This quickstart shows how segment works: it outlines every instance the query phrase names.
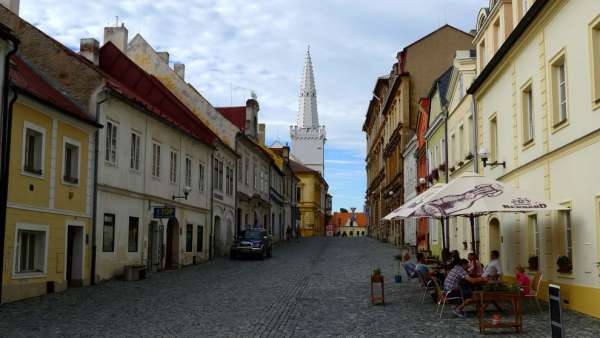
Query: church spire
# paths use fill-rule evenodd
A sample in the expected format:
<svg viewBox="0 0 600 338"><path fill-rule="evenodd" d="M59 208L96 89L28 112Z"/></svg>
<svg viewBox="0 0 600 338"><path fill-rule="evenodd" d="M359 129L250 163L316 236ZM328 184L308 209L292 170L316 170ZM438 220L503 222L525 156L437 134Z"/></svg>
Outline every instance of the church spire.
<svg viewBox="0 0 600 338"><path fill-rule="evenodd" d="M300 87L299 109L298 113L297 122L298 127L303 128L317 128L319 125L317 107L316 90L315 86L312 62L310 52L310 46L308 46L306 54L303 75Z"/></svg>

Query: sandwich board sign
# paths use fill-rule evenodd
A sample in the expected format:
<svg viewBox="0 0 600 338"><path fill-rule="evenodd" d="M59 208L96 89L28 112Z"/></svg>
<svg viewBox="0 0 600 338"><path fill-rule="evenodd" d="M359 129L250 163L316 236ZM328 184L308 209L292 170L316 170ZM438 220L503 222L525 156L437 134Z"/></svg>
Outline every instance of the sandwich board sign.
<svg viewBox="0 0 600 338"><path fill-rule="evenodd" d="M549 284L549 297L550 317L552 337L555 338L564 338L565 336L564 329L562 321L562 314L560 296L560 285Z"/></svg>

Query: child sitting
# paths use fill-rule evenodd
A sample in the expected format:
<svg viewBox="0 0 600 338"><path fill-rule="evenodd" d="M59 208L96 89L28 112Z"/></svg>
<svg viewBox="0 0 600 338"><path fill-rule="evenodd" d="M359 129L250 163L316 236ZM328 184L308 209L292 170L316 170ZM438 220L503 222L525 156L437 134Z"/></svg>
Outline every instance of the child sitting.
<svg viewBox="0 0 600 338"><path fill-rule="evenodd" d="M526 295L529 294L530 290L530 281L529 277L525 274L525 269L521 266L520 265L515 268L516 278L517 281L521 288L522 293Z"/></svg>

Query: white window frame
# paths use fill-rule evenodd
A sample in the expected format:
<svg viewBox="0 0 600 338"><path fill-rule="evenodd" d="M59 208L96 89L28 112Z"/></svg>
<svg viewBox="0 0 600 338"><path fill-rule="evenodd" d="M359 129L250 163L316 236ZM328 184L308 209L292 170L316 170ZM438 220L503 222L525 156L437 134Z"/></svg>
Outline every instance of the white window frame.
<svg viewBox="0 0 600 338"><path fill-rule="evenodd" d="M141 169L141 147L142 149L141 140L141 133L133 130L132 129L131 134L132 138L130 138L131 143L130 146L130 169L139 173ZM133 139L134 135L138 143L137 142L137 146L133 141L132 137Z"/></svg>
<svg viewBox="0 0 600 338"><path fill-rule="evenodd" d="M111 119L107 119L106 124L105 143L105 147L104 162L109 165L118 166L118 137L120 128L119 123ZM110 142L111 146L109 148L106 141L110 138ZM112 148L113 138L114 140L114 149ZM116 133L112 132L115 128L116 128ZM114 158L112 158L113 154L113 150L114 150ZM106 158L109 153L109 159ZM112 128L108 127L112 124Z"/></svg>
<svg viewBox="0 0 600 338"><path fill-rule="evenodd" d="M65 136L63 136L62 151L62 163L61 178L61 182L66 185L79 186L81 179L80 175L81 169L81 154L82 150L81 146L81 142L78 141ZM67 143L78 148L77 153L77 170L76 175L77 183L73 183L71 182L65 181L66 165L66 149Z"/></svg>
<svg viewBox="0 0 600 338"><path fill-rule="evenodd" d="M152 145L152 154L151 173L152 177L156 179L160 179L161 171L161 152L162 152L161 148L161 143L153 140ZM155 150L159 150L156 153Z"/></svg>
<svg viewBox="0 0 600 338"><path fill-rule="evenodd" d="M566 69L566 65L563 59L563 62L556 67L557 74L558 78L557 81L558 89L557 87L558 101L558 111L559 123L567 120L567 114L568 110L567 106L568 102L567 86Z"/></svg>
<svg viewBox="0 0 600 338"><path fill-rule="evenodd" d="M15 231L13 251L13 262L12 279L35 278L47 277L48 257L49 231L48 225L33 224L25 223L16 223L15 227ZM42 271L38 272L18 272L18 268L20 264L20 260L19 231L29 231L44 232L44 254Z"/></svg>
<svg viewBox="0 0 600 338"><path fill-rule="evenodd" d="M23 134L22 138L21 167L21 174L27 176L39 178L44 178L45 168L46 133L46 129L38 125L28 121L24 121ZM41 174L36 174L25 170L26 154L26 144L27 128L42 134L41 151L41 160L40 166Z"/></svg>
<svg viewBox="0 0 600 338"><path fill-rule="evenodd" d="M171 149L169 155L170 160L169 163L169 182L172 184L177 184L178 162L178 151L174 149Z"/></svg>
<svg viewBox="0 0 600 338"><path fill-rule="evenodd" d="M199 172L198 183L199 192L204 192L205 190L205 165L203 162L199 162L198 168Z"/></svg>

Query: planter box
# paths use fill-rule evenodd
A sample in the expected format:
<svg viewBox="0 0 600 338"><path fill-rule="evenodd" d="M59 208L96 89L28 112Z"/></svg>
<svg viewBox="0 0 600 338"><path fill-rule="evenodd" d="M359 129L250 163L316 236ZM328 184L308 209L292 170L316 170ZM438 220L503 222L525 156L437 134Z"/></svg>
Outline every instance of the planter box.
<svg viewBox="0 0 600 338"><path fill-rule="evenodd" d="M130 266L125 266L124 271L124 279L127 281L135 281L146 278L146 272L147 270L145 265L128 265Z"/></svg>

